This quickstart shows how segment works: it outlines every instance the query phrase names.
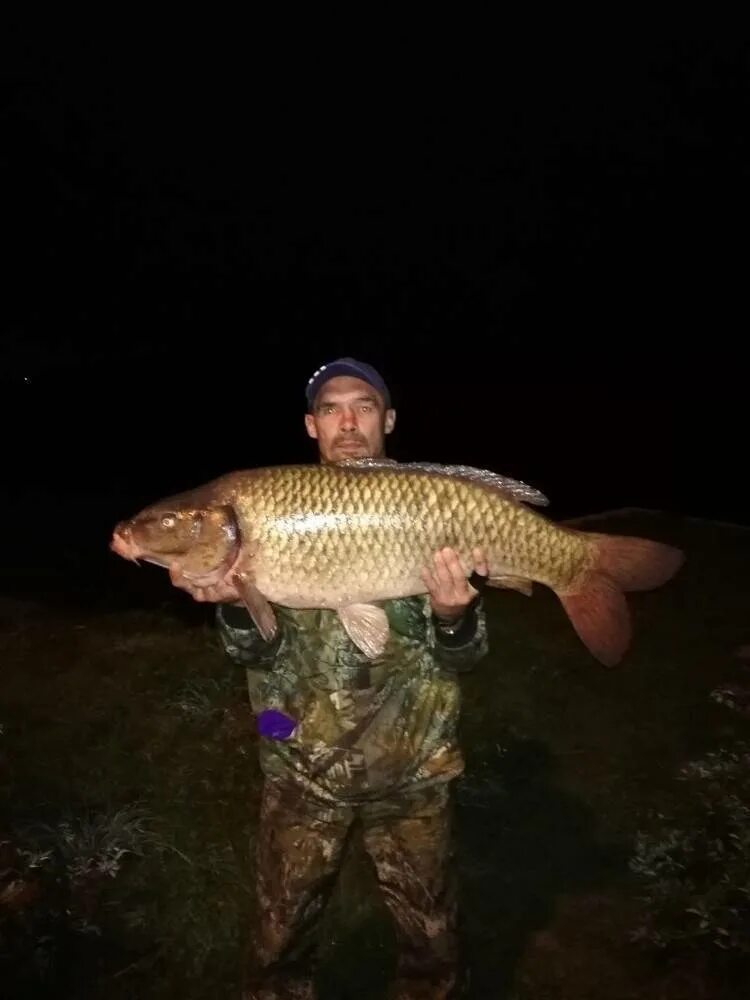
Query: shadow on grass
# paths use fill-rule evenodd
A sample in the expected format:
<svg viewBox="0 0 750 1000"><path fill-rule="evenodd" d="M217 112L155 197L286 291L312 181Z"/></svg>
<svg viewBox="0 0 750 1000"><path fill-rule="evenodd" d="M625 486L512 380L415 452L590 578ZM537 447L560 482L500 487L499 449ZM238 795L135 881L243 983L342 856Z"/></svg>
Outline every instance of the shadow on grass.
<svg viewBox="0 0 750 1000"><path fill-rule="evenodd" d="M517 964L534 936L552 921L559 894L601 890L625 877L629 845L600 841L594 811L558 785L556 760L547 745L537 740L523 739L510 742L493 761L468 765L458 788L458 843L461 884L462 945L467 977L467 996L497 1000L512 996Z"/></svg>
<svg viewBox="0 0 750 1000"><path fill-rule="evenodd" d="M536 936L552 922L559 895L608 891L627 876L628 845L601 841L594 812L581 801L559 786L556 761L548 746L539 741L523 739L512 742L494 759L467 766L466 775L456 785L455 865L458 869L463 996L477 1000L508 1000L515 995L517 966ZM395 966L395 938L362 845L355 836L327 914L318 984L322 1000L371 1000L384 997Z"/></svg>

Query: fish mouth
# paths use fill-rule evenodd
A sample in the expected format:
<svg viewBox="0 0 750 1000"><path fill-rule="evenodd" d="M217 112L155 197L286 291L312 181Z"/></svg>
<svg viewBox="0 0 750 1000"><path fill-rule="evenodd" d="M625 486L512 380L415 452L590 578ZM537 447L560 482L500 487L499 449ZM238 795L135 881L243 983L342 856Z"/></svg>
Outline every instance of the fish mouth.
<svg viewBox="0 0 750 1000"><path fill-rule="evenodd" d="M139 558L141 554L131 537L129 529L125 528L117 528L113 533L110 543L110 550L122 557L138 564Z"/></svg>

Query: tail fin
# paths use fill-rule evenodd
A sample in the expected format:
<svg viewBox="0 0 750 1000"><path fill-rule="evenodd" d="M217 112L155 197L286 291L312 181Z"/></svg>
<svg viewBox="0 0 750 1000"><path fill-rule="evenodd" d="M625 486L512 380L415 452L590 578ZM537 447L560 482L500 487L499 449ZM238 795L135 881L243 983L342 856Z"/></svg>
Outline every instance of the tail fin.
<svg viewBox="0 0 750 1000"><path fill-rule="evenodd" d="M591 532L589 536L596 549L597 555L595 569L608 575L625 591L649 590L661 586L676 574L684 562L684 553L673 546L647 539Z"/></svg>
<svg viewBox="0 0 750 1000"><path fill-rule="evenodd" d="M578 635L593 655L606 666L614 666L622 659L631 642L631 620L623 591L649 590L662 585L674 576L684 562L684 555L681 550L665 544L645 539L592 533L588 533L594 547L595 562L572 588L558 595Z"/></svg>

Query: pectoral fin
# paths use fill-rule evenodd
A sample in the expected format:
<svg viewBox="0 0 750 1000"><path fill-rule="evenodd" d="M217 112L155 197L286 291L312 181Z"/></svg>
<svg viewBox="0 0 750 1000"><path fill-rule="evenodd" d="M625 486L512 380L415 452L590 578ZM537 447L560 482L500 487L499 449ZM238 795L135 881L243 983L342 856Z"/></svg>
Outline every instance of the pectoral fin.
<svg viewBox="0 0 750 1000"><path fill-rule="evenodd" d="M388 639L389 631L389 623L385 612L382 608L369 604L362 603L350 605L339 610L339 616L347 633L357 647L370 658L374 658L382 654Z"/></svg>
<svg viewBox="0 0 750 1000"><path fill-rule="evenodd" d="M505 576L491 577L486 584L491 587L504 588L517 590L527 596L532 596L532 581L525 578L505 575Z"/></svg>
<svg viewBox="0 0 750 1000"><path fill-rule="evenodd" d="M278 625L275 614L269 602L261 593L249 577L240 572L233 575L232 581L239 592L246 606L248 611L264 639L268 642L276 636Z"/></svg>

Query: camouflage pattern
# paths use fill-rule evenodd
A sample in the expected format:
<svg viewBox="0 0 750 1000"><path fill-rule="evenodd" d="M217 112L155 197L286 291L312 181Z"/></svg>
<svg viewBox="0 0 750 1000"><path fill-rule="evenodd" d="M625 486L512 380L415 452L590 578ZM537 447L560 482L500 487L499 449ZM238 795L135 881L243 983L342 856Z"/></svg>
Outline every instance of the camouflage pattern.
<svg viewBox="0 0 750 1000"><path fill-rule="evenodd" d="M260 739L260 760L264 774L296 784L305 795L332 805L366 800L447 780L460 774L464 767L455 732L461 703L457 673L474 665L487 651L486 619L481 603L471 610L464 631L450 637L437 633L428 598L420 596L384 603L391 630L384 654L371 660L351 642L338 616L330 611L277 609L281 627L275 641L266 644L243 609L217 606L217 622L225 651L235 663L246 666L250 701L255 714L274 708L297 722L288 740Z"/></svg>
<svg viewBox="0 0 750 1000"><path fill-rule="evenodd" d="M318 931L355 815L361 818L364 845L374 865L377 881L394 922L399 950L396 974L389 996L403 1000L439 1000L452 996L457 974L456 895L454 866L451 857L451 814L448 783L355 806L324 807L300 798L297 789L269 779L265 784L261 806L257 852L257 900L244 1000L313 1000Z"/></svg>
<svg viewBox="0 0 750 1000"><path fill-rule="evenodd" d="M253 935L251 964L256 976L245 995L248 999L313 998L312 975L317 930L354 817L362 820L365 847L374 865L381 891L393 917L400 948L398 975L392 996L405 999L450 997L456 969L455 896L452 885L450 784L465 766L456 733L460 709L459 672L470 669L488 650L486 619L481 601L476 602L455 635L444 635L433 618L428 597L415 597L385 603L391 631L384 654L370 660L350 641L336 612L277 609L281 628L273 642L264 642L244 608L223 606L216 608L219 633L227 656L246 669L250 702L256 714L272 709L291 717L297 724L288 739L259 737L260 764L266 777L260 813L257 852L257 929Z"/></svg>

